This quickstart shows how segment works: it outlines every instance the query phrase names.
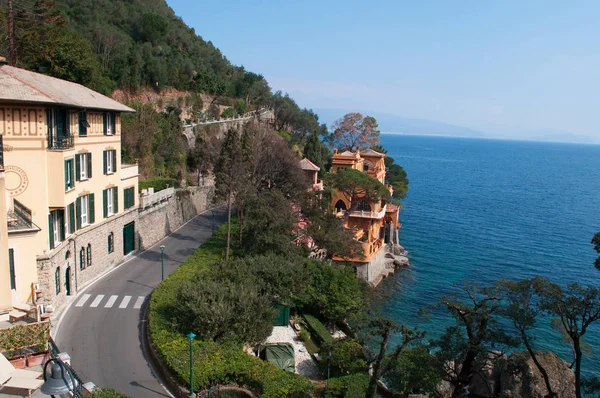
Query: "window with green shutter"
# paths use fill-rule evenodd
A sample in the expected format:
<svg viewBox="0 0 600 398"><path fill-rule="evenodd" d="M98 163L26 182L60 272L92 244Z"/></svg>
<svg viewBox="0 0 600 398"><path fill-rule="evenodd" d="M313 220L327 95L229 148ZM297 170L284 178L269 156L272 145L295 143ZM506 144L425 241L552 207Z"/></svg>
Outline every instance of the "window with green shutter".
<svg viewBox="0 0 600 398"><path fill-rule="evenodd" d="M93 193L88 195L89 197L89 223L92 224L95 222L95 208L94 199L94 195Z"/></svg>
<svg viewBox="0 0 600 398"><path fill-rule="evenodd" d="M10 289L15 291L16 287L16 277L15 266L14 253L14 249L10 248L9 251L9 263L10 283Z"/></svg>
<svg viewBox="0 0 600 398"><path fill-rule="evenodd" d="M72 157L71 159L67 159L64 161L65 183L65 190L68 191L74 188L75 184L75 173L74 160Z"/></svg>
<svg viewBox="0 0 600 398"><path fill-rule="evenodd" d="M128 209L134 206L135 205L134 188L135 187L131 187L129 188L125 188L124 191L124 209Z"/></svg>
<svg viewBox="0 0 600 398"><path fill-rule="evenodd" d="M91 244L89 244L87 245L86 254L86 266L89 267L92 265L92 249Z"/></svg>
<svg viewBox="0 0 600 398"><path fill-rule="evenodd" d="M112 253L114 250L114 233L112 232L110 232L108 236L108 253Z"/></svg>
<svg viewBox="0 0 600 398"><path fill-rule="evenodd" d="M50 250L54 249L55 245L54 236L54 230L53 225L54 227L53 216L51 212L48 216L48 222L49 240L49 244Z"/></svg>
<svg viewBox="0 0 600 398"><path fill-rule="evenodd" d="M86 267L86 256L84 247L81 247L80 252L79 258L80 260L80 270L84 270Z"/></svg>
<svg viewBox="0 0 600 398"><path fill-rule="evenodd" d="M60 267L57 267L55 271L55 291L57 295L59 294L61 290L60 283Z"/></svg>
<svg viewBox="0 0 600 398"><path fill-rule="evenodd" d="M117 214L118 212L118 187L114 187L113 189L112 187L113 195L113 214Z"/></svg>
<svg viewBox="0 0 600 398"><path fill-rule="evenodd" d="M88 122L87 121L87 112L85 111L80 111L78 120L79 124L79 136L87 136L87 130L90 126Z"/></svg>
<svg viewBox="0 0 600 398"><path fill-rule="evenodd" d="M75 212L75 205L76 204L72 203L68 205L68 217L69 221L68 226L69 226L68 230L69 234L73 234L74 233L76 229Z"/></svg>

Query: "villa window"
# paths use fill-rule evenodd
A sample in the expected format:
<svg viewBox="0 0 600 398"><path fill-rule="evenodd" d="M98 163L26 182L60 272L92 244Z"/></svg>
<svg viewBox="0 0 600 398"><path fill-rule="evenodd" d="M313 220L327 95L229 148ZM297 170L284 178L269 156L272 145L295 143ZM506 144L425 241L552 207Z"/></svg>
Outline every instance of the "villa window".
<svg viewBox="0 0 600 398"><path fill-rule="evenodd" d="M86 255L84 247L81 247L80 252L79 261L80 259L80 270L84 270L86 267Z"/></svg>
<svg viewBox="0 0 600 398"><path fill-rule="evenodd" d="M103 207L104 219L115 214L118 213L118 187L110 188L103 191Z"/></svg>
<svg viewBox="0 0 600 398"><path fill-rule="evenodd" d="M48 217L49 244L51 250L55 248L60 242L64 241L65 237L64 210L54 210L56 211L51 211Z"/></svg>
<svg viewBox="0 0 600 398"><path fill-rule="evenodd" d="M347 209L346 205L344 201L340 199L336 202L335 207L336 211L344 211Z"/></svg>
<svg viewBox="0 0 600 398"><path fill-rule="evenodd" d="M86 266L89 267L92 265L92 249L91 244L89 244L87 245L86 254Z"/></svg>
<svg viewBox="0 0 600 398"><path fill-rule="evenodd" d="M360 200L358 204L357 209L359 211L366 211L371 212L371 207L369 203L365 200Z"/></svg>
<svg viewBox="0 0 600 398"><path fill-rule="evenodd" d="M117 159L116 150L107 150L103 152L104 175L110 174L116 172L117 166Z"/></svg>
<svg viewBox="0 0 600 398"><path fill-rule="evenodd" d="M134 187L124 188L124 209L128 209L134 206L135 204L135 198Z"/></svg>
<svg viewBox="0 0 600 398"><path fill-rule="evenodd" d="M108 236L108 253L112 253L114 250L114 233L112 232L110 232Z"/></svg>
<svg viewBox="0 0 600 398"><path fill-rule="evenodd" d="M75 159L71 158L70 159L66 159L64 162L65 180L65 191L68 191L74 188L75 184L75 173L74 160Z"/></svg>
<svg viewBox="0 0 600 398"><path fill-rule="evenodd" d="M11 291L16 289L16 275L15 268L14 249L10 248L8 252L9 256L8 255L9 263L10 287Z"/></svg>
<svg viewBox="0 0 600 398"><path fill-rule="evenodd" d="M79 132L79 136L87 136L87 130L90 126L88 122L87 121L87 113L85 110L79 112L78 116Z"/></svg>
<svg viewBox="0 0 600 398"><path fill-rule="evenodd" d="M57 267L55 271L55 290L57 296L59 294L61 290L60 283L60 267Z"/></svg>
<svg viewBox="0 0 600 398"><path fill-rule="evenodd" d="M84 153L82 154L77 154L75 158L76 162L76 177L77 181L81 181L86 180L92 177L92 153Z"/></svg>
<svg viewBox="0 0 600 398"><path fill-rule="evenodd" d="M76 209L77 229L79 229L95 222L94 199L94 194L90 194L79 197L76 202Z"/></svg>
<svg viewBox="0 0 600 398"><path fill-rule="evenodd" d="M112 135L116 134L115 113L113 112L104 112L103 124L104 128L104 135Z"/></svg>

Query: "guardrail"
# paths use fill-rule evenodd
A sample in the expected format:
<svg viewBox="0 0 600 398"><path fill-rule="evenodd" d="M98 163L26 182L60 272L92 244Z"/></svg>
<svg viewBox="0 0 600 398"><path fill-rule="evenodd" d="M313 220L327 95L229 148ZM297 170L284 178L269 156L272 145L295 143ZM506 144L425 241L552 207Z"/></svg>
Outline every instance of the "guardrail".
<svg viewBox="0 0 600 398"><path fill-rule="evenodd" d="M74 147L74 135L63 136L53 135L52 134L48 136L48 150L56 150L69 149Z"/></svg>
<svg viewBox="0 0 600 398"><path fill-rule="evenodd" d="M350 213L350 217L368 218L379 219L384 217L386 210L385 206L383 209L378 212L368 211L357 210L353 211Z"/></svg>
<svg viewBox="0 0 600 398"><path fill-rule="evenodd" d="M174 187L170 187L157 192L152 194L140 195L140 207L143 209L152 206L156 204L167 200L174 195L175 191Z"/></svg>

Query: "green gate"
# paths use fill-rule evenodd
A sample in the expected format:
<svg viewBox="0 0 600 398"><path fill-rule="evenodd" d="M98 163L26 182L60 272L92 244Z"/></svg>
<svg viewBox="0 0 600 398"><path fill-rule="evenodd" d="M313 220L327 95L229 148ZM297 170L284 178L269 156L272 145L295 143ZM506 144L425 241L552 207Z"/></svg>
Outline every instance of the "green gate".
<svg viewBox="0 0 600 398"><path fill-rule="evenodd" d="M273 321L273 326L286 326L289 324L290 312L290 308L286 306L284 306L280 304L275 304L275 309L277 310L277 314Z"/></svg>
<svg viewBox="0 0 600 398"><path fill-rule="evenodd" d="M125 225L123 229L123 247L124 255L126 255L133 251L135 247L135 224L136 223L132 222Z"/></svg>

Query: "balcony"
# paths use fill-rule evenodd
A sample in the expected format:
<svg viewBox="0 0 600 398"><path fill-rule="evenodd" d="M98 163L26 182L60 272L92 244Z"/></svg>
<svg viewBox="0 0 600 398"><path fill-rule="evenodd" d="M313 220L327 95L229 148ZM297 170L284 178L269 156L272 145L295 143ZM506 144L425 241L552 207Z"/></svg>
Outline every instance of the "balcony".
<svg viewBox="0 0 600 398"><path fill-rule="evenodd" d="M13 206L8 210L7 215L7 227L9 233L13 232L26 231L37 231L41 230L32 222L32 213L30 209L25 206L15 199L13 202Z"/></svg>
<svg viewBox="0 0 600 398"><path fill-rule="evenodd" d="M350 212L349 217L361 218L378 219L382 219L385 215L386 211L386 207L384 207L378 212L369 211L357 210Z"/></svg>
<svg viewBox="0 0 600 398"><path fill-rule="evenodd" d="M65 150L70 149L74 147L74 135L61 135L53 134L48 136L48 150Z"/></svg>
<svg viewBox="0 0 600 398"><path fill-rule="evenodd" d="M174 195L175 191L174 187L170 187L157 192L153 193L144 194L140 196L140 207L143 209L150 207L159 203L167 200Z"/></svg>
<svg viewBox="0 0 600 398"><path fill-rule="evenodd" d="M120 176L121 180L124 180L138 176L138 165L136 164L121 164L120 172Z"/></svg>

